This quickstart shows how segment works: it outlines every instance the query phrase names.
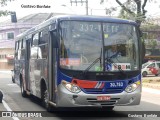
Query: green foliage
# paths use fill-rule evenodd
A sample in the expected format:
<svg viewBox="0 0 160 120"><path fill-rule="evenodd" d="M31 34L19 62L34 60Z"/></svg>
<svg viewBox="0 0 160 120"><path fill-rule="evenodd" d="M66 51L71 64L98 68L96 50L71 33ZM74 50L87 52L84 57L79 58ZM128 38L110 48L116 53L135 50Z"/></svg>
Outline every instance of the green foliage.
<svg viewBox="0 0 160 120"><path fill-rule="evenodd" d="M0 11L0 18L2 16L6 16L10 14L10 11Z"/></svg>
<svg viewBox="0 0 160 120"><path fill-rule="evenodd" d="M121 8L119 16L120 18L131 19L136 21L139 25L139 27L144 20L145 20L146 16L145 16L147 11L145 9L146 3L147 5L148 0L126 0L126 1L122 3L122 1L125 1L123 0L115 0L119 5ZM106 1L102 0L100 2L101 4Z"/></svg>
<svg viewBox="0 0 160 120"><path fill-rule="evenodd" d="M157 42L158 41L152 40L150 44L152 49L156 49L154 48L157 46Z"/></svg>
<svg viewBox="0 0 160 120"><path fill-rule="evenodd" d="M128 13L128 11L127 11L122 7L121 9L118 17L121 18L126 19L135 20L135 15L133 14ZM131 10L134 11L135 14L136 9L136 5L129 0L128 0L124 3L127 4L125 6L126 8Z"/></svg>
<svg viewBox="0 0 160 120"><path fill-rule="evenodd" d="M2 7L7 5L7 2L15 1L13 0L0 0L0 6ZM6 11L8 10L4 11L0 10L0 18L2 16L6 16L10 14L10 11Z"/></svg>
<svg viewBox="0 0 160 120"><path fill-rule="evenodd" d="M0 0L0 5L2 6L6 6L7 4L7 2L13 1L15 0Z"/></svg>
<svg viewBox="0 0 160 120"><path fill-rule="evenodd" d="M149 31L156 30L160 30L160 25L152 24L148 24L150 23L143 25L142 24L141 29L144 31Z"/></svg>

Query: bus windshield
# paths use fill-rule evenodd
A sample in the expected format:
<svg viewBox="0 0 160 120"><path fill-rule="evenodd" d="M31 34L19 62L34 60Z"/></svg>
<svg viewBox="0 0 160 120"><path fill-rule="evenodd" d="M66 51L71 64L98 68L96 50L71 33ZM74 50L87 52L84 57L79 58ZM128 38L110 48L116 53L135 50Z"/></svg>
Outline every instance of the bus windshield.
<svg viewBox="0 0 160 120"><path fill-rule="evenodd" d="M60 24L60 30L59 28L60 34L60 67L62 68L76 70L85 70L92 64L91 69L90 67L89 71L118 71L120 67L120 69L129 71L134 70L138 70L139 68L138 43L138 39L136 29L134 25L118 23L110 23L98 22L78 21L62 21ZM94 61L97 59L100 59L94 63L93 65Z"/></svg>

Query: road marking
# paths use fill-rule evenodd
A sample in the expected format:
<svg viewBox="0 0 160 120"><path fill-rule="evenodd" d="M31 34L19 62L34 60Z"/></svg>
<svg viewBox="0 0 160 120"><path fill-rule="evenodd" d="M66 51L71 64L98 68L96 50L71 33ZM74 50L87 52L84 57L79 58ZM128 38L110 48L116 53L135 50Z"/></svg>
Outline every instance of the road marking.
<svg viewBox="0 0 160 120"><path fill-rule="evenodd" d="M143 86L142 91L155 94L160 94L160 90L149 88L144 87Z"/></svg>
<svg viewBox="0 0 160 120"><path fill-rule="evenodd" d="M12 111L10 107L8 105L3 99L2 102L4 106L7 110L8 111L12 112L10 111ZM21 120L17 117L13 117L12 116L13 120Z"/></svg>

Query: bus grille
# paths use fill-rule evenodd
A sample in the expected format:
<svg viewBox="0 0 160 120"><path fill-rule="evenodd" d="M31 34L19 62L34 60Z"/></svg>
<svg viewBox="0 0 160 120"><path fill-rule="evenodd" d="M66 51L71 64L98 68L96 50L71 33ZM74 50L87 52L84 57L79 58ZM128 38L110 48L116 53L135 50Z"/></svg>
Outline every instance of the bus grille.
<svg viewBox="0 0 160 120"><path fill-rule="evenodd" d="M94 105L95 104L100 104L104 106L107 105L113 105L117 103L120 98L112 98L108 101L99 101L95 98L87 98L87 101L92 104Z"/></svg>
<svg viewBox="0 0 160 120"><path fill-rule="evenodd" d="M83 89L84 92L88 94L107 94L120 93L123 91L123 88L119 88L109 89L98 89L94 88L96 89Z"/></svg>

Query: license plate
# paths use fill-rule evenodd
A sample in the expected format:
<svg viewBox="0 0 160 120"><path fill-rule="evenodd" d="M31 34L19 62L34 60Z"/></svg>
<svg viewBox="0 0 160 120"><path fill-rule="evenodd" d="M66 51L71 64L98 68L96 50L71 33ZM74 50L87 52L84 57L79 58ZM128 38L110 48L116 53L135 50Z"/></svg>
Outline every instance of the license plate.
<svg viewBox="0 0 160 120"><path fill-rule="evenodd" d="M118 82L107 82L106 84L108 89L109 88L123 88L124 86L124 82L120 81L116 81Z"/></svg>
<svg viewBox="0 0 160 120"><path fill-rule="evenodd" d="M109 101L110 100L110 96L97 96L97 100L100 101Z"/></svg>

